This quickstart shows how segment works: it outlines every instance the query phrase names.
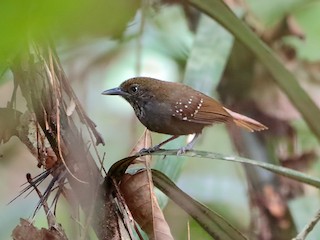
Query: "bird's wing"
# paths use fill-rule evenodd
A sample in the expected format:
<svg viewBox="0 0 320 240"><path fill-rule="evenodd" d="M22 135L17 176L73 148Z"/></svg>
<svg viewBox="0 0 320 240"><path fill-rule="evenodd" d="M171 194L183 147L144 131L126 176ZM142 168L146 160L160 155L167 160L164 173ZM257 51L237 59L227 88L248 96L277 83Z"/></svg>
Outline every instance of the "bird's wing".
<svg viewBox="0 0 320 240"><path fill-rule="evenodd" d="M194 92L194 94L189 96L184 95L173 104L172 109L172 116L182 120L203 124L209 124L224 122L228 122L232 121L231 115L217 102L213 99L205 95L198 92Z"/></svg>

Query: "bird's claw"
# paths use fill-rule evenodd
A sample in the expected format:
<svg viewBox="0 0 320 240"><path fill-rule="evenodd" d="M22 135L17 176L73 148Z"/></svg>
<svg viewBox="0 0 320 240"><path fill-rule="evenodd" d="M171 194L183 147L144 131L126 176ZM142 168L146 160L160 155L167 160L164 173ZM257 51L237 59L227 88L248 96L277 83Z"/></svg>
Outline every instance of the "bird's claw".
<svg viewBox="0 0 320 240"><path fill-rule="evenodd" d="M189 149L186 147L181 147L177 152L177 156L181 155L185 153L190 150L191 149Z"/></svg>
<svg viewBox="0 0 320 240"><path fill-rule="evenodd" d="M157 145L154 146L149 148L143 148L138 152L141 154L149 153L149 154L154 152L160 150L160 147ZM177 156L184 154L188 151L189 151L193 148L191 148L187 145L188 146L181 147L177 152Z"/></svg>
<svg viewBox="0 0 320 240"><path fill-rule="evenodd" d="M157 145L154 146L149 148L143 148L138 152L141 153L152 153L158 150L160 150L160 147Z"/></svg>

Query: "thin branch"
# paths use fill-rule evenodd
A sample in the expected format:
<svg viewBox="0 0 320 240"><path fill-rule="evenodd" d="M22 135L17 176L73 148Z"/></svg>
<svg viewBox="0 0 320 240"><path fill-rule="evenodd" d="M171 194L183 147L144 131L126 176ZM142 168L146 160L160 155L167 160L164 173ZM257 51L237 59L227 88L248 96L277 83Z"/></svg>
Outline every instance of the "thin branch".
<svg viewBox="0 0 320 240"><path fill-rule="evenodd" d="M313 229L320 219L320 210L318 210L316 214L312 219L303 229L296 237L291 240L305 240L307 236Z"/></svg>

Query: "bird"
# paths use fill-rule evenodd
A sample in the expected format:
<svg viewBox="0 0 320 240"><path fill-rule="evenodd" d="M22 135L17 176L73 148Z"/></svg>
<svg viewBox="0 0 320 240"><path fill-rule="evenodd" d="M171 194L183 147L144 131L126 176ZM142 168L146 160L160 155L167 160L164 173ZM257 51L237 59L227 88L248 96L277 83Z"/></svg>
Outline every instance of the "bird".
<svg viewBox="0 0 320 240"><path fill-rule="evenodd" d="M269 129L266 126L251 118L232 111L224 106L214 99L186 85L176 82L170 82L148 77L134 77L125 81L118 87L106 90L101 93L104 95L118 95L124 98L132 107L136 116L143 125L150 131L169 135L173 135L170 138L147 150L150 152L157 150L165 144L183 135L195 134L193 138L187 145L180 148L177 154L184 153L192 149L196 141L202 132L203 128L210 126L217 123L221 123L234 124L251 132Z"/></svg>

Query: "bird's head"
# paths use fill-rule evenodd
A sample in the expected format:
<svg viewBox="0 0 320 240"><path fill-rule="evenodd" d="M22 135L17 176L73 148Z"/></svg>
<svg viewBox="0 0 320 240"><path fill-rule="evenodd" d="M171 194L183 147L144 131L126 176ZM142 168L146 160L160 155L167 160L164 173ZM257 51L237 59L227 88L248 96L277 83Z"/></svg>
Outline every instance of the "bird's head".
<svg viewBox="0 0 320 240"><path fill-rule="evenodd" d="M154 79L143 77L135 77L137 78L132 78L125 81L118 87L107 90L101 93L104 95L118 95L122 97L127 100L130 104L134 104L138 103L142 101L147 101L153 98L153 86L155 85L154 81L160 81Z"/></svg>

